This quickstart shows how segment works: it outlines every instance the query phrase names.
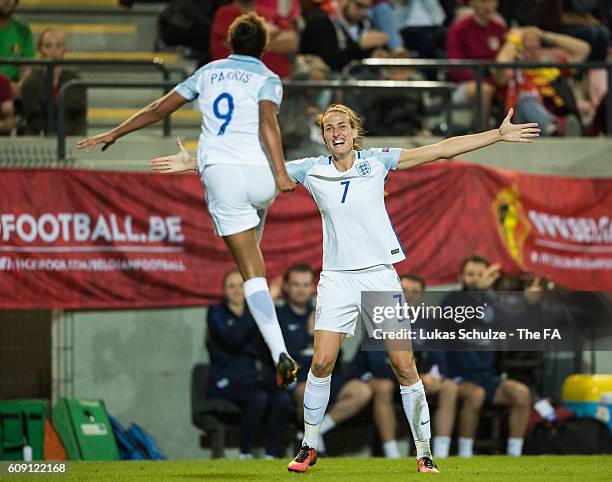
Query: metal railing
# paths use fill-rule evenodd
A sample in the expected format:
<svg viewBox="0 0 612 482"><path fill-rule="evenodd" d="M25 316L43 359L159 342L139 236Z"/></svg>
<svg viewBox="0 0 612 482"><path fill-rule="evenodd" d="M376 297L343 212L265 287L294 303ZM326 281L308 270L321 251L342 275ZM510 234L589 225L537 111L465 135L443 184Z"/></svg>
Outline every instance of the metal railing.
<svg viewBox="0 0 612 482"><path fill-rule="evenodd" d="M446 105L446 119L449 126L452 122L452 111L450 99L450 95L455 84L447 82L411 81L360 81L350 80L346 81L334 80L326 81L284 81L283 85L286 90L299 89L308 89L323 90L327 89L352 90L380 90L397 89L430 91L444 94L447 100ZM106 81L102 82L94 82L79 80L72 80L63 85L60 90L58 102L57 131L57 148L58 160L63 161L66 157L65 118L65 100L67 92L76 88L160 88L167 92L176 84L167 82L132 82L122 83ZM171 118L169 114L163 120L163 136L168 137L171 133Z"/></svg>
<svg viewBox="0 0 612 482"><path fill-rule="evenodd" d="M54 71L56 66L122 66L151 68L159 71L162 75L163 81L170 81L170 75L171 71L161 59L154 59L150 61L142 60L87 60L83 59L75 60L55 60L24 58L4 58L0 57L0 65L28 65L44 67L46 71L47 118L46 129L47 136L54 132L56 115L55 114L53 90Z"/></svg>
<svg viewBox="0 0 612 482"><path fill-rule="evenodd" d="M426 59L372 59L355 60L349 63L342 71L342 77L347 80L356 69L364 66L381 68L386 67L409 67L421 70L430 69L442 70L461 69L469 69L475 72L476 88L476 130L482 130L486 127L482 125L482 85L486 73L491 70L510 69L524 69L557 68L565 70L587 71L593 69L607 69L608 94L606 107L607 135L612 136L612 62L590 62L570 63L548 62L502 62L471 60L458 60L452 59L448 60Z"/></svg>

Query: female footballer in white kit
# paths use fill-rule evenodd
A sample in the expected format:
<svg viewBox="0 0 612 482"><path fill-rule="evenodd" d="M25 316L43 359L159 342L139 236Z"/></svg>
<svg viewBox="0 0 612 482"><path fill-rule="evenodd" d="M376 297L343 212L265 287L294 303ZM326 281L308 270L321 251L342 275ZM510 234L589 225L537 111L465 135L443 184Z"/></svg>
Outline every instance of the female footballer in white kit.
<svg viewBox="0 0 612 482"><path fill-rule="evenodd" d="M297 363L288 355L265 277L265 265L259 246L265 219L266 208L273 202L277 189L284 192L294 190L295 184L287 174L277 118L277 112L282 100L282 84L280 78L266 67L260 59L268 42L268 33L265 21L254 13L239 16L228 29L228 41L233 52L229 57L206 64L171 92L152 103L112 130L80 141L77 147L90 150L101 142L104 151L119 138L156 122L175 111L186 103L196 100L202 116L201 133L199 138L197 169L206 188L206 203L217 234L223 237L243 277L246 301L277 366L277 382L282 387L296 381ZM182 144L177 140L180 149L184 151Z"/></svg>
<svg viewBox="0 0 612 482"><path fill-rule="evenodd" d="M435 144L408 150L387 148L360 150L361 120L350 108L342 105L330 105L320 118L321 133L331 155L293 161L286 164L288 174L311 193L321 213L323 225L323 269L317 289L317 305L315 316L314 352L304 395L304 437L301 449L287 468L294 472L304 472L317 461L317 443L320 427L329 401L331 374L344 338L354 334L357 318L361 311L361 291L390 291L401 293L402 289L393 264L405 259L405 253L388 217L384 203L384 182L389 170L413 167L440 159L450 158L500 141L527 142L538 136L540 130L535 123L513 125L510 121L512 109L499 128L478 134L450 138ZM438 469L432 458L430 447L430 416L424 388L417 371L411 351L389 350L388 356L400 386L403 407L415 441L418 472L437 473ZM182 153L152 161L153 169L165 168L170 171L186 170L193 161Z"/></svg>

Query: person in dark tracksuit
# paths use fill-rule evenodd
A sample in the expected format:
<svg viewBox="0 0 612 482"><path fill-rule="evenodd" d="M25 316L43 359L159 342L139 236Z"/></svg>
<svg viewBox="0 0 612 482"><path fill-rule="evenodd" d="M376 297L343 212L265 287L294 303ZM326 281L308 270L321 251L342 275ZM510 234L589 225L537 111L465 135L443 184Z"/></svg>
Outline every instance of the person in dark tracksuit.
<svg viewBox="0 0 612 482"><path fill-rule="evenodd" d="M459 415L459 456L470 457L473 453L473 444L479 419L479 412L483 404L508 406L510 415L508 421L509 436L507 446L507 455L520 456L527 427L530 411L531 396L529 388L521 382L509 378L502 380L495 364L496 355L494 351L473 351L454 351L436 352L434 362L439 368L440 374L455 381L459 386L458 397L462 403ZM500 276L500 265L496 263L491 264L484 258L478 255L471 255L463 260L460 267L459 279L463 287L462 291L449 293L441 302L441 306L468 306L486 303L484 323L489 323L502 313L503 307L490 296L490 291L494 283Z"/></svg>
<svg viewBox="0 0 612 482"><path fill-rule="evenodd" d="M285 274L283 286L286 302L283 306L277 308L277 315L289 354L298 362L299 367L296 385L288 387L291 391L299 420L303 415L303 401L307 375L312 362L314 335L314 313L312 309L312 291L314 276L312 269L306 264L299 263L291 266ZM342 372L335 371L331 383L329 407L322 423L319 440L319 452L325 453L323 435L334 428L338 424L349 419L361 411L370 401L372 394L368 384L356 379L349 380Z"/></svg>
<svg viewBox="0 0 612 482"><path fill-rule="evenodd" d="M270 415L266 423L266 457L279 456L278 448L292 411L289 394L279 389L272 392L260 382L260 376L256 363L262 348L262 343L257 326L245 303L242 278L237 270L231 270L224 276L224 300L222 304L209 307L208 311L206 344L210 357L210 374L208 379L207 394L208 398L221 398L235 403L243 410L240 449L240 458L247 459L252 457L252 450L256 435L269 411ZM286 422L277 423L278 417Z"/></svg>

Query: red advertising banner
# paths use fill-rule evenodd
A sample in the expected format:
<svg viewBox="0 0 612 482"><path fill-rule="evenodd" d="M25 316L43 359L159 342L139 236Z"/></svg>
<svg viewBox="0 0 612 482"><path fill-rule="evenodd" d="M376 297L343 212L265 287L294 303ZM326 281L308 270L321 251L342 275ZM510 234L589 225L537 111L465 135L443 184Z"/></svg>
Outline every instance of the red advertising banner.
<svg viewBox="0 0 612 482"><path fill-rule="evenodd" d="M126 308L199 305L219 301L223 273L234 265L221 239L215 236L204 202L204 192L197 175L164 175L76 170L45 170L16 169L0 171L0 308ZM579 290L612 290L612 179L582 179L528 175L459 162L441 162L389 175L387 209L407 252L407 260L397 265L398 272L417 271L432 285L455 282L461 259L475 251L501 263L507 273L526 271L543 274L564 287ZM262 245L269 278L281 275L292 262L307 262L320 269L322 257L321 217L309 194L300 186L295 192L278 196L268 215Z"/></svg>

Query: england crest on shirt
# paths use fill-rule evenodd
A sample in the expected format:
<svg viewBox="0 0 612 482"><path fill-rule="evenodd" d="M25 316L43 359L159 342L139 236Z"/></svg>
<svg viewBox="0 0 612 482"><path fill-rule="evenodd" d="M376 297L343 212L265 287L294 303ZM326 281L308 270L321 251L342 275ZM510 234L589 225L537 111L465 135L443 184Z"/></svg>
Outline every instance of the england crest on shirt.
<svg viewBox="0 0 612 482"><path fill-rule="evenodd" d="M359 175L365 177L370 175L371 173L371 167L368 161L367 160L363 160L356 165L356 169Z"/></svg>

